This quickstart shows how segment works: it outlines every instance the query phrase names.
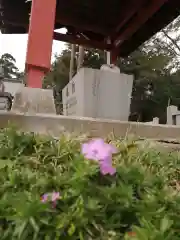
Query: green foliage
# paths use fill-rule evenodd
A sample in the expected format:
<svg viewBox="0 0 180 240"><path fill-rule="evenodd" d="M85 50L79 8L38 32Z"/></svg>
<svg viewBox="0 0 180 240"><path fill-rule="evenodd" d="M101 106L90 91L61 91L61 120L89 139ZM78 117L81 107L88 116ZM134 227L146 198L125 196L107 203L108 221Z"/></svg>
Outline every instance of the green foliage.
<svg viewBox="0 0 180 240"><path fill-rule="evenodd" d="M86 140L82 137L63 135L58 139L36 135L32 133L25 134L12 129L4 129L0 133L0 235L2 240L33 240L77 239L84 240L92 239L113 240L119 239L154 240L175 240L180 238L179 228L180 224L180 198L178 190L180 175L179 171L180 163L179 155L174 154L170 155L159 153L149 149L144 150L137 146L136 142L131 141L125 143L119 140L112 139L112 143L118 147L119 153L112 159L118 170L116 176L102 176L96 163L85 159L80 152L81 143ZM50 203L41 203L40 198L44 193L56 191L61 193L61 198L54 209Z"/></svg>
<svg viewBox="0 0 180 240"><path fill-rule="evenodd" d="M55 61L53 63L51 67L51 70L47 76L45 77L43 85L44 88L53 88L54 92L55 101L57 112L57 113L61 113L62 111L62 96L61 92L64 87L66 86L69 81L69 70L70 66L71 50L71 45L67 44L67 48L65 50L64 49L60 55L55 57ZM84 66L89 67L96 68L100 68L100 67L104 62L104 55L102 51L97 51L90 49L89 49L85 51ZM75 57L74 62L75 63L74 70L74 74L76 74L77 64L76 60L78 56L78 47L76 47Z"/></svg>
<svg viewBox="0 0 180 240"><path fill-rule="evenodd" d="M179 105L180 103L177 90L177 76L176 80L171 72L171 68L168 68L170 62L172 62L172 56L163 54L162 50L158 54L153 48L152 52L148 45L138 49L126 58L120 58L117 63L123 73L133 74L135 78L133 88L130 120L148 121L152 120L152 117L159 117L162 123L166 123L166 108L169 102L172 104L175 103ZM44 87L53 87L55 93L55 97L57 109L63 109L62 108L62 96L61 91L69 81L70 48L69 44L67 49L63 51L61 55L57 57L52 66L52 69L48 76L45 78ZM85 49L84 67L90 67L99 69L101 65L105 63L105 54L99 50ZM77 50L76 52L76 59L77 57ZM61 112L60 110L56 112Z"/></svg>
<svg viewBox="0 0 180 240"><path fill-rule="evenodd" d="M179 29L180 25L180 18L178 18L170 24L126 58L119 58L117 64L119 66L122 72L129 74L133 74L135 78L132 95L130 120L141 121L151 121L153 117L159 117L161 123L166 123L166 110L168 103L173 104L180 105L180 101L179 94L177 90L178 83L177 76L179 76L179 63L180 49L179 45L180 39L180 33ZM62 98L61 91L68 82L69 80L69 75L70 55L71 49L70 45L67 45L67 49L63 51L61 55L56 58L52 66L52 70L45 80L44 87L53 86L55 93L55 98L58 111L59 114L62 107ZM105 54L103 51L90 49L85 49L84 67L90 67L99 69L101 65L105 63ZM78 54L78 46L76 49L76 55L74 61L76 61ZM76 74L76 66L74 72Z"/></svg>
<svg viewBox="0 0 180 240"><path fill-rule="evenodd" d="M43 87L46 88L53 88L56 107L57 113L61 113L62 111L62 92L61 94L62 89L66 86L69 80L69 71L70 55L70 51L68 50L64 50L60 56L56 56L55 60L52 65L51 68L51 70L45 78L44 80Z"/></svg>
<svg viewBox="0 0 180 240"><path fill-rule="evenodd" d="M4 54L0 57L0 67L2 68L2 72L1 74L3 78L11 79L16 77L20 77L21 75L21 74L16 66L16 61L12 55L8 53Z"/></svg>

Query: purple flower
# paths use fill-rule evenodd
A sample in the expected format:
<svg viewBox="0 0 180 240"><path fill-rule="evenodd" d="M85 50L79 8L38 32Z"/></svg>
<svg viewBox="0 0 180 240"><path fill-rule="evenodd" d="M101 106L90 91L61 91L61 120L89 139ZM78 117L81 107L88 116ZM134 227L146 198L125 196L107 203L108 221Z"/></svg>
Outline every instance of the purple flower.
<svg viewBox="0 0 180 240"><path fill-rule="evenodd" d="M110 174L110 175L114 175L116 173L116 169L113 167L112 162L112 158L110 157L106 157L108 158L104 158L103 160L100 160L100 170L103 175Z"/></svg>
<svg viewBox="0 0 180 240"><path fill-rule="evenodd" d="M115 169L112 165L112 160L109 158L107 158L101 161L100 162L100 170L103 175L108 175L106 174L114 175L116 172L116 167Z"/></svg>
<svg viewBox="0 0 180 240"><path fill-rule="evenodd" d="M82 154L88 159L94 160L99 162L100 168L101 173L104 175L108 174L113 175L116 173L116 169L112 166L112 155L113 153L117 153L117 149L113 146L104 142L103 139L96 139L92 140L88 143L83 144L82 147Z"/></svg>
<svg viewBox="0 0 180 240"><path fill-rule="evenodd" d="M48 201L52 202L53 206L56 206L57 200L60 199L60 193L58 192L54 192L50 193L47 193L42 195L41 200L43 203L48 202Z"/></svg>
<svg viewBox="0 0 180 240"><path fill-rule="evenodd" d="M117 149L113 146L104 142L103 139L96 139L92 140L88 143L83 144L82 147L82 154L88 159L94 160L97 161L101 160L108 157L112 156L112 154L117 152Z"/></svg>
<svg viewBox="0 0 180 240"><path fill-rule="evenodd" d="M56 202L60 197L60 193L58 192L53 192L51 198L52 202Z"/></svg>
<svg viewBox="0 0 180 240"><path fill-rule="evenodd" d="M45 203L46 202L48 201L48 194L43 194L41 198L41 201Z"/></svg>
<svg viewBox="0 0 180 240"><path fill-rule="evenodd" d="M106 174L114 175L116 172L116 168L115 168L111 165L102 165L101 167L100 165L100 170L103 175L108 175Z"/></svg>

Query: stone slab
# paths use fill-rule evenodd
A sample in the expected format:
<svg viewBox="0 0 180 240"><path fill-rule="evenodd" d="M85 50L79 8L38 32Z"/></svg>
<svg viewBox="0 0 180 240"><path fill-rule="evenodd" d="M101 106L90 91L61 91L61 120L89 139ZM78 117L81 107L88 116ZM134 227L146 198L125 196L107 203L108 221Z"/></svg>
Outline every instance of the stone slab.
<svg viewBox="0 0 180 240"><path fill-rule="evenodd" d="M71 117L59 115L38 114L34 115L30 114L15 114L11 112L2 112L0 115L0 128L4 128L8 126L9 123L15 125L20 129L24 131L29 131L42 134L49 134L55 137L59 137L63 132L67 132L79 134L86 134L90 137L105 137L113 133L115 137L124 138L128 135L133 135L139 138L171 140L180 140L180 127L176 126L164 125L154 125L146 123L124 122L112 120L111 121L98 119L86 118Z"/></svg>
<svg viewBox="0 0 180 240"><path fill-rule="evenodd" d="M54 102L53 91L50 89L38 89L34 88L22 87L16 92L14 98L11 112L18 113L41 114L45 113L50 114L56 114L56 111Z"/></svg>
<svg viewBox="0 0 180 240"><path fill-rule="evenodd" d="M128 121L130 111L131 95L133 83L133 75L121 74L117 71L103 70L87 68L81 68L71 81L66 85L62 91L63 109L63 114L67 116L79 116L95 118L99 118L122 121Z"/></svg>

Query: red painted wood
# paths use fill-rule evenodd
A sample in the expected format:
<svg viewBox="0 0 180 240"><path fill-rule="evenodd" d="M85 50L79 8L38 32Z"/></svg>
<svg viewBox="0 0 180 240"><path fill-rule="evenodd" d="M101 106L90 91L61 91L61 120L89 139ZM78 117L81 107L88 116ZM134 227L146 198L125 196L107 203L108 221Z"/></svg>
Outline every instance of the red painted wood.
<svg viewBox="0 0 180 240"><path fill-rule="evenodd" d="M38 69L38 68L31 66L33 67L29 67L27 77L26 76L27 82L27 86L33 88L42 88L42 84L44 76L44 71L41 70L43 69Z"/></svg>
<svg viewBox="0 0 180 240"><path fill-rule="evenodd" d="M67 15L62 15L62 13L61 12L60 17L58 15L56 18L56 22L58 22L60 24L67 26L72 26L77 30L81 32L88 31L95 33L101 34L105 36L110 34L111 33L111 29L109 29L105 26L101 27L96 26L93 24L87 23L79 20L75 18L70 16L71 15L65 16Z"/></svg>
<svg viewBox="0 0 180 240"><path fill-rule="evenodd" d="M126 40L134 34L147 20L161 8L164 3L168 1L169 0L151 0L151 2L149 2L149 6L147 6L145 7L140 9L137 14L136 17L134 17L131 23L127 25L127 26L123 32L118 36L114 43L115 47L120 47L120 45L122 45L125 40Z"/></svg>
<svg viewBox="0 0 180 240"><path fill-rule="evenodd" d="M122 16L120 16L119 23L117 27L116 27L114 32L117 33L128 21L128 19L129 21L132 16L133 18L133 16L143 4L144 2L144 0L132 0L130 5L129 5L127 9L124 10Z"/></svg>
<svg viewBox="0 0 180 240"><path fill-rule="evenodd" d="M112 64L116 65L118 58L118 52L116 48L114 48L111 52L111 64Z"/></svg>
<svg viewBox="0 0 180 240"><path fill-rule="evenodd" d="M91 48L93 47L94 48L105 50L110 50L111 48L111 44L107 44L103 42L100 42L92 40L88 40L84 38L75 36L73 35L69 35L56 32L54 32L54 40L61 41L73 44L76 44Z"/></svg>
<svg viewBox="0 0 180 240"><path fill-rule="evenodd" d="M42 79L44 75L50 68L51 57L54 26L55 17L56 9L56 0L33 0L32 2L30 22L29 29L29 33L27 50L26 63L27 77L28 81L27 83L29 87L36 87L38 88L42 86Z"/></svg>

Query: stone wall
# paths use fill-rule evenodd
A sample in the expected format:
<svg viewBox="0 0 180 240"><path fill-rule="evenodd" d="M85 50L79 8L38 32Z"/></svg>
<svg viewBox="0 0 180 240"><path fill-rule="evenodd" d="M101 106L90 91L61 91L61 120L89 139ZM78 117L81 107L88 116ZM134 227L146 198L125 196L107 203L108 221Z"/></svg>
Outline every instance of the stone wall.
<svg viewBox="0 0 180 240"><path fill-rule="evenodd" d="M171 105L172 106L168 106L167 109L167 124L172 125L180 125L180 111L179 111L177 106Z"/></svg>
<svg viewBox="0 0 180 240"><path fill-rule="evenodd" d="M120 72L116 72L105 70L101 70L86 68L81 68L80 70L63 90L62 92L63 102L63 111L64 115L68 116L72 115L73 116L87 117L128 121L129 114L130 110L131 96L133 80L133 75L120 74Z"/></svg>

